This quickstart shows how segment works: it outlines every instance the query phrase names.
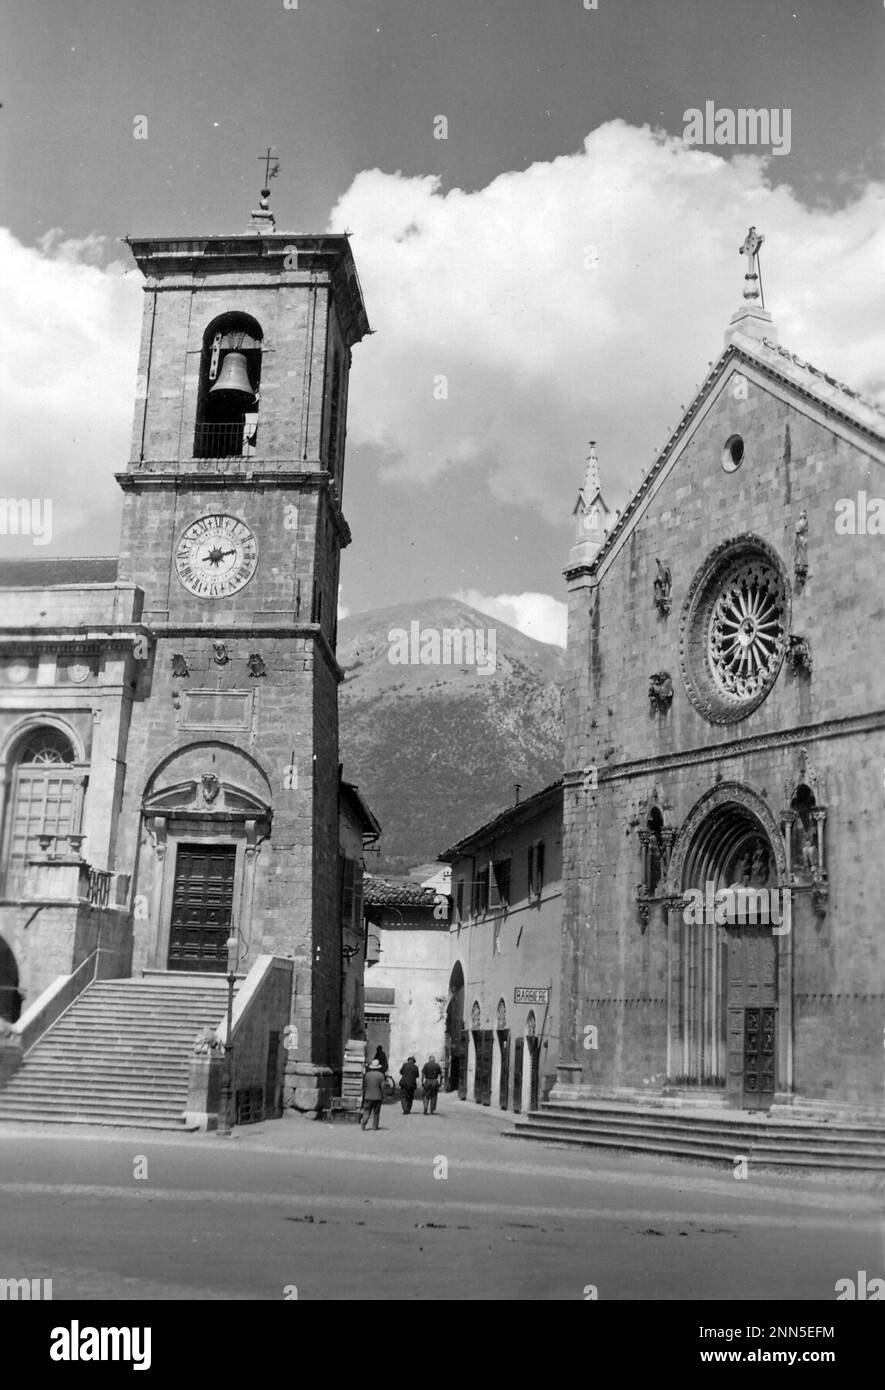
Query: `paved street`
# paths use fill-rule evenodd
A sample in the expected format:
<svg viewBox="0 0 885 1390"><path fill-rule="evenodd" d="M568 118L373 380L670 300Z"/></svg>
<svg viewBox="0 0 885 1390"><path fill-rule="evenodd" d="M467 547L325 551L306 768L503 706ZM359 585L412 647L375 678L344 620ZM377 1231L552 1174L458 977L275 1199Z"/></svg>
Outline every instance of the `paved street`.
<svg viewBox="0 0 885 1390"><path fill-rule="evenodd" d="M878 1179L789 1177L752 1172L740 1182L726 1170L656 1159L585 1153L513 1141L502 1136L507 1118L445 1096L437 1117L403 1116L398 1106L385 1106L380 1131L364 1133L358 1126L289 1119L237 1131L233 1138L8 1124L0 1129L0 1278L52 1278L54 1299L282 1299L296 1287L298 1299L582 1299L589 1284L605 1299L834 1299L834 1281L861 1271L881 1275L885 1266L885 1187Z"/></svg>

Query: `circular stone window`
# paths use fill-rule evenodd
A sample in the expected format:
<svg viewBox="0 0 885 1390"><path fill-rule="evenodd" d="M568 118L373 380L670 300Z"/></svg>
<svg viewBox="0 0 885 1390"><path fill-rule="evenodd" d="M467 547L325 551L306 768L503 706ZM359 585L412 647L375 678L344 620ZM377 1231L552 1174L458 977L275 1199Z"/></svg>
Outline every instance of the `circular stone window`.
<svg viewBox="0 0 885 1390"><path fill-rule="evenodd" d="M759 705L774 685L784 658L789 614L787 585L779 561L771 548L757 538L750 537L726 543L715 551L693 581L683 612L681 635L681 661L683 677L690 701L712 723L729 723L743 718Z"/></svg>
<svg viewBox="0 0 885 1390"><path fill-rule="evenodd" d="M743 439L736 434L729 437L724 446L722 456L722 467L727 472L735 472L740 466L744 460L745 448Z"/></svg>

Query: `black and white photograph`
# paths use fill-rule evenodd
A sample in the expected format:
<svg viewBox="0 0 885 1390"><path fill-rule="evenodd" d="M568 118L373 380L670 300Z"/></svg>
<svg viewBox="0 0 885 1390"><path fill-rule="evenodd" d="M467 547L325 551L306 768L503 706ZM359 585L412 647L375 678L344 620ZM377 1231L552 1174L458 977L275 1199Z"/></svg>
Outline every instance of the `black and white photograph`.
<svg viewBox="0 0 885 1390"><path fill-rule="evenodd" d="M885 6L876 0L418 0L3 0L0 70L0 1135L0 1300L5 1341L45 1375L239 1374L263 1359L339 1344L338 1322L276 1303L610 1303L584 1315L595 1353L639 1369L826 1364L837 1374L880 1346L881 1320L841 1305L885 1300ZM431 1334L420 1305L409 1323L388 1306L387 1326L419 1352ZM196 1303L261 1305L198 1333Z"/></svg>

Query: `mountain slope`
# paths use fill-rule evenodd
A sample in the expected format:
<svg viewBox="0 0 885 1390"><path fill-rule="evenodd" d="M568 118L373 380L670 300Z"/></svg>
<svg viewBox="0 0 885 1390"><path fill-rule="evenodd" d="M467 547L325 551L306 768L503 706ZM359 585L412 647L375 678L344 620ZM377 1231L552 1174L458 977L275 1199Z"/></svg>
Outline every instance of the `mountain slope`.
<svg viewBox="0 0 885 1390"><path fill-rule="evenodd" d="M338 623L338 658L347 675L340 692L340 743L346 778L358 784L384 829L379 869L398 873L427 860L513 802L516 782L525 797L562 773L561 689L566 665L562 649L535 640L455 599L439 598L353 615ZM421 632L468 628L494 647L494 672L482 675L476 665L394 663L395 646L388 635L395 630L411 635L413 622ZM422 647L415 641L409 654L417 658Z"/></svg>

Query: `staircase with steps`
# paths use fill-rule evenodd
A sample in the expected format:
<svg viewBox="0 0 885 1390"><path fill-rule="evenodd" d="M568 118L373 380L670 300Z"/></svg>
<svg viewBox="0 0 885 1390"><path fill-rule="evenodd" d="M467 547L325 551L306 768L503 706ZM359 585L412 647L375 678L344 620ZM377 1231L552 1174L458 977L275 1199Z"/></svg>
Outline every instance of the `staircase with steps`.
<svg viewBox="0 0 885 1390"><path fill-rule="evenodd" d="M737 1155L745 1156L750 1164L771 1167L885 1172L885 1123L855 1123L766 1115L728 1109L624 1103L609 1101L566 1101L544 1101L539 1110L531 1111L508 1132L508 1137L594 1149L618 1150L725 1163L731 1168Z"/></svg>
<svg viewBox="0 0 885 1390"><path fill-rule="evenodd" d="M216 1027L226 1015L227 987L224 976L157 974L139 978L96 982L88 986L29 1051L20 1067L0 1093L0 1120L80 1123L183 1131L190 1064L195 1037L202 1029Z"/></svg>

